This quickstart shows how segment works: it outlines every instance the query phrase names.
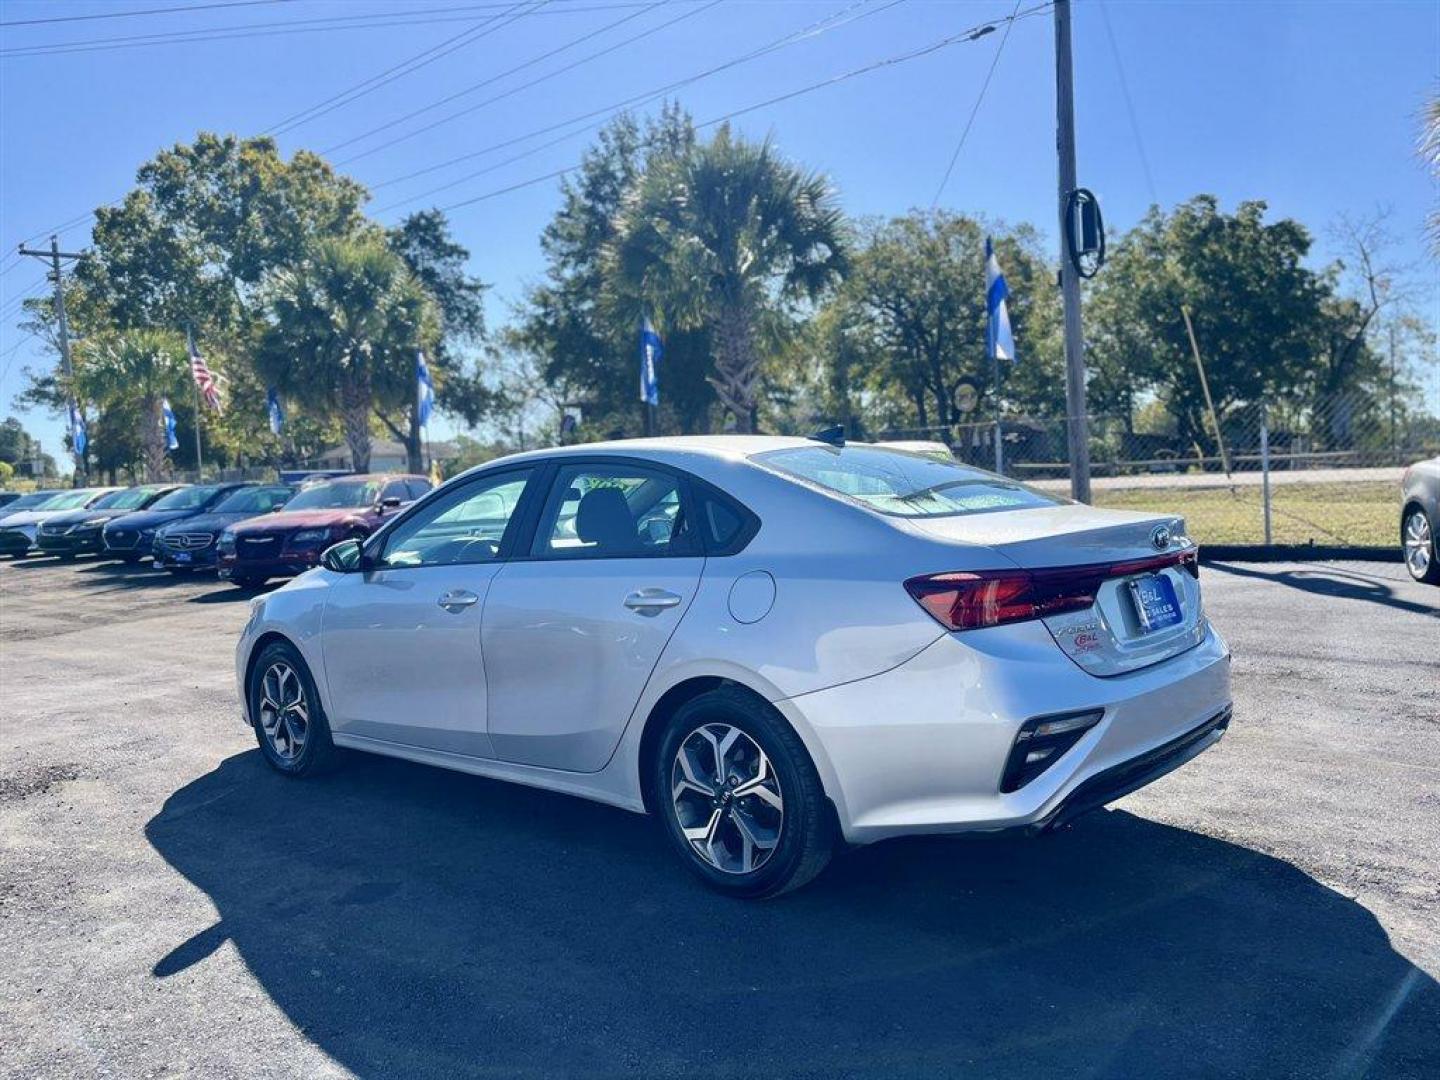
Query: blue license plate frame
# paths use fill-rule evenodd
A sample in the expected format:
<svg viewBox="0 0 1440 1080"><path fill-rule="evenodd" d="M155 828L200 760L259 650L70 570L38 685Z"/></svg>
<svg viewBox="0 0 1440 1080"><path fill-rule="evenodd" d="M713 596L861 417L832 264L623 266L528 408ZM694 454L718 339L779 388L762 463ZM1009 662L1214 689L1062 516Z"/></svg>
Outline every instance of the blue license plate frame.
<svg viewBox="0 0 1440 1080"><path fill-rule="evenodd" d="M1152 574L1131 579L1128 584L1135 613L1143 633L1149 634L1178 625L1183 621L1184 615L1174 583L1165 574Z"/></svg>

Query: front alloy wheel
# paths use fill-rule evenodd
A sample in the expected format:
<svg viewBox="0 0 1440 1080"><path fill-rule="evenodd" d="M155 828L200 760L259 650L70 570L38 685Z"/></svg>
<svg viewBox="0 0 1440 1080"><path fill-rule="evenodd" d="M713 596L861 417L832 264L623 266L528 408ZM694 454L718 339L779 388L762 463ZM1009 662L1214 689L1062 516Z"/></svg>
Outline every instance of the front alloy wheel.
<svg viewBox="0 0 1440 1080"><path fill-rule="evenodd" d="M297 672L284 660L271 663L262 676L259 714L258 718L261 729L275 755L283 761L292 762L302 755L309 728L309 706L303 685Z"/></svg>
<svg viewBox="0 0 1440 1080"><path fill-rule="evenodd" d="M1408 571L1415 580L1440 585L1440 562L1436 558L1435 537L1431 521L1423 509L1416 507L1407 514L1402 529L1402 540L1405 559Z"/></svg>
<svg viewBox="0 0 1440 1080"><path fill-rule="evenodd" d="M249 710L258 744L267 762L278 771L289 776L300 776L326 769L333 761L335 753L328 726L313 679L299 652L289 642L275 642L266 646L255 659L249 682Z"/></svg>

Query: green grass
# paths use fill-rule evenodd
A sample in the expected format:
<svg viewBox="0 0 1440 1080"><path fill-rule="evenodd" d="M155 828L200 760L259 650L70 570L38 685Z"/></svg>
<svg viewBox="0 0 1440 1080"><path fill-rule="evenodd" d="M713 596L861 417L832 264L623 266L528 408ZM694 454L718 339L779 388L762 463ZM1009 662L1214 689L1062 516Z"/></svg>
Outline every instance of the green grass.
<svg viewBox="0 0 1440 1080"><path fill-rule="evenodd" d="M1272 485L1272 540L1277 544L1357 545L1391 547L1399 544L1399 504L1396 486L1385 482L1352 482L1340 484L1293 483ZM1094 505L1111 508L1183 514L1190 534L1201 544L1259 544L1264 542L1262 495L1259 485L1227 489L1145 488L1094 491Z"/></svg>

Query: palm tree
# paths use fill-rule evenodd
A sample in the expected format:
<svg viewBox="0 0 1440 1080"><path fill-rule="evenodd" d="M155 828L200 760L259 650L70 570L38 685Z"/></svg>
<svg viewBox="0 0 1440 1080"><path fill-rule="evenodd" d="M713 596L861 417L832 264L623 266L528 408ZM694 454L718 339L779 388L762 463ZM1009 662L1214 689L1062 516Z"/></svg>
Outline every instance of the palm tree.
<svg viewBox="0 0 1440 1080"><path fill-rule="evenodd" d="M1440 91L1433 94L1425 105L1419 147L1420 156L1430 172L1433 180L1440 184ZM1433 252L1440 257L1440 207L1435 207L1428 216L1427 225Z"/></svg>
<svg viewBox="0 0 1440 1080"><path fill-rule="evenodd" d="M741 432L754 431L760 372L759 337L777 332L794 303L817 298L846 271L844 218L824 177L802 171L780 158L768 140L757 145L732 137L727 124L710 141L654 163L627 198L609 259L620 298L617 307L637 322L642 310L657 313L680 327L709 329L714 371L710 381Z"/></svg>
<svg viewBox="0 0 1440 1080"><path fill-rule="evenodd" d="M175 333L155 330L132 330L90 337L76 344L73 390L77 399L95 403L103 416L129 414L137 417L137 432L147 479L155 480L164 474L166 466L166 442L161 402L170 395L178 399L186 392L189 379L189 365L184 338Z"/></svg>
<svg viewBox="0 0 1440 1080"><path fill-rule="evenodd" d="M263 301L266 322L256 354L256 368L283 393L315 412L339 411L354 470L369 469L372 415L380 408L390 408L414 398L416 352L433 342L439 329L432 301L401 260L376 237L320 241L299 266L277 271L265 285Z"/></svg>

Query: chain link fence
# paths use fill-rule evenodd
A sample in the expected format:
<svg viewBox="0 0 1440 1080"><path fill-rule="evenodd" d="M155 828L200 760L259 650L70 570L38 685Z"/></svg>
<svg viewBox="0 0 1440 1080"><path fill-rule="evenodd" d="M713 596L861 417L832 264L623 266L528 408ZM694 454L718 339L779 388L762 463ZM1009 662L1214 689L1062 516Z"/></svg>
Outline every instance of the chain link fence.
<svg viewBox="0 0 1440 1080"><path fill-rule="evenodd" d="M1325 396L1306 403L1262 403L1233 407L1222 416L1219 437L1205 416L1186 429L1154 408L1137 417L1091 416L1088 427L1093 501L1096 506L1182 514L1190 532L1201 544L1398 548L1400 479L1407 464L1440 454L1440 417L1416 398L1350 393ZM1000 472L1041 488L1068 493L1070 472L1065 419L1005 415L1000 421ZM979 420L940 428L892 429L881 438L944 441L959 459L983 468L996 469L996 421Z"/></svg>

